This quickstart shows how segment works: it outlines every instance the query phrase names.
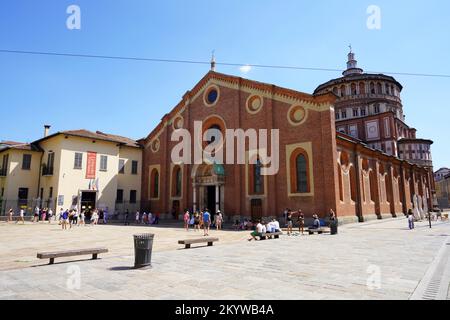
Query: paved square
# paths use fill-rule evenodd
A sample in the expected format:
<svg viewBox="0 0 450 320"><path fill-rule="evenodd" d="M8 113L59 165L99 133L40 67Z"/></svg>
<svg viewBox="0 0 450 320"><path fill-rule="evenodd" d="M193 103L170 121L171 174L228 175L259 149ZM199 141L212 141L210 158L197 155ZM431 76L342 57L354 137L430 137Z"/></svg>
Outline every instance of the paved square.
<svg viewBox="0 0 450 320"><path fill-rule="evenodd" d="M0 299L219 299L223 300L244 299L449 299L450 257L450 222L436 222L430 230L425 222L417 224L417 228L412 231L407 230L407 221L401 218L341 226L337 236L325 235L282 237L278 240L247 242L248 232L212 231L210 235L219 237L220 241L213 247L201 247L185 250L177 244L177 240L198 236L192 230L188 233L180 228L169 227L103 226L76 227L68 231L62 231L59 226L45 224L31 225L0 224ZM45 265L49 261L36 259L36 252L57 249L73 249L106 246L110 251L98 260L57 259L55 265ZM133 270L134 256L132 235L144 232L155 233L152 269ZM436 292L436 281L440 284Z"/></svg>

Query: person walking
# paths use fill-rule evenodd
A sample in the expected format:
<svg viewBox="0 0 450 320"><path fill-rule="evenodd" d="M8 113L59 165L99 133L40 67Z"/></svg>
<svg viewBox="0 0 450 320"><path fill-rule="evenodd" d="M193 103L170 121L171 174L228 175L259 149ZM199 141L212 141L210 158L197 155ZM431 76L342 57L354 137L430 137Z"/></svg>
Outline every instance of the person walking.
<svg viewBox="0 0 450 320"><path fill-rule="evenodd" d="M70 211L66 210L62 213L61 218L61 222L62 228L63 230L67 230L67 224L69 224L69 212Z"/></svg>
<svg viewBox="0 0 450 320"><path fill-rule="evenodd" d="M209 236L209 234L211 223L211 216L208 209L206 209L203 214L203 222L204 236Z"/></svg>
<svg viewBox="0 0 450 320"><path fill-rule="evenodd" d="M411 208L410 210L409 208L408 213L408 226L410 230L413 230L414 228L414 214Z"/></svg>
<svg viewBox="0 0 450 320"><path fill-rule="evenodd" d="M186 211L183 217L184 225L184 229L185 227L186 231L189 231L189 229L190 215L189 211Z"/></svg>
<svg viewBox="0 0 450 320"><path fill-rule="evenodd" d="M302 235L304 234L305 218L303 213L301 209L299 209L298 212L298 221L299 231Z"/></svg>
<svg viewBox="0 0 450 320"><path fill-rule="evenodd" d="M53 220L53 210L50 208L48 211L48 221L50 225L51 223L52 218Z"/></svg>
<svg viewBox="0 0 450 320"><path fill-rule="evenodd" d="M199 212L196 211L194 214L194 231L200 231L200 217Z"/></svg>
<svg viewBox="0 0 450 320"><path fill-rule="evenodd" d="M84 225L85 227L85 211L83 211L85 210L81 211L80 215L79 226Z"/></svg>
<svg viewBox="0 0 450 320"><path fill-rule="evenodd" d="M103 213L103 224L107 225L105 224L107 224L108 214L108 208L106 208Z"/></svg>
<svg viewBox="0 0 450 320"><path fill-rule="evenodd" d="M10 208L8 212L8 219L7 221L8 223L13 221L13 215L14 213L12 208Z"/></svg>
<svg viewBox="0 0 450 320"><path fill-rule="evenodd" d="M73 215L72 222L74 225L78 225L79 215L79 214L76 208L73 211Z"/></svg>
<svg viewBox="0 0 450 320"><path fill-rule="evenodd" d="M57 216L58 224L61 225L62 223L62 217L64 212L62 207L61 209L60 207L60 211L58 215Z"/></svg>
<svg viewBox="0 0 450 320"><path fill-rule="evenodd" d="M70 230L72 228L73 220L74 212L75 211L71 210L70 209L68 219L69 225Z"/></svg>
<svg viewBox="0 0 450 320"><path fill-rule="evenodd" d="M289 210L286 217L287 227L287 233L289 237L293 232L292 230L293 226L292 211Z"/></svg>
<svg viewBox="0 0 450 320"><path fill-rule="evenodd" d="M216 216L216 230L222 230L223 216L220 210L218 210Z"/></svg>
<svg viewBox="0 0 450 320"><path fill-rule="evenodd" d="M140 224L140 213L138 210L135 215L135 222L136 224Z"/></svg>
<svg viewBox="0 0 450 320"><path fill-rule="evenodd" d="M45 222L47 214L47 208L43 208L41 212L41 221L44 222Z"/></svg>
<svg viewBox="0 0 450 320"><path fill-rule="evenodd" d="M19 212L19 216L17 221L15 222L19 223L17 222L22 221L22 224L26 223L24 221L25 210L22 208Z"/></svg>
<svg viewBox="0 0 450 320"><path fill-rule="evenodd" d="M97 209L96 208L93 212L93 214L91 218L91 220L93 223L93 225L97 225L98 223L99 218L99 214Z"/></svg>
<svg viewBox="0 0 450 320"><path fill-rule="evenodd" d="M34 211L34 215L33 222L36 223L38 222L40 210L38 206L36 206Z"/></svg>
<svg viewBox="0 0 450 320"><path fill-rule="evenodd" d="M19 219L16 221L20 221L18 220L22 221L22 224L25 224L25 211L24 209L20 209L19 214Z"/></svg>
<svg viewBox="0 0 450 320"><path fill-rule="evenodd" d="M128 222L129 216L129 210L127 209L124 216L124 225L130 225L129 220ZM138 211L137 213L139 213Z"/></svg>

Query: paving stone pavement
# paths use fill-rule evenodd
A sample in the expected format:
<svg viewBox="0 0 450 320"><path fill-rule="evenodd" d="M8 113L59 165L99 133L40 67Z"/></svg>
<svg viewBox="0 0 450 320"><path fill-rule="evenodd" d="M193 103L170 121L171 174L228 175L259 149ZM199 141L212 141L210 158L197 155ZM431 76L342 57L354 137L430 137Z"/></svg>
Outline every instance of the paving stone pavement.
<svg viewBox="0 0 450 320"><path fill-rule="evenodd" d="M9 261L3 254L18 254L4 242L5 232L15 239L16 230L14 226L1 225L0 265L5 267L0 273L0 299L180 299L184 300L217 299L223 300L242 299L286 299L290 300L317 299L409 299L433 262L439 249L450 239L450 222L437 222L430 231L426 223L419 223L414 231L406 230L407 221L402 218L341 226L337 236L325 235L282 237L277 240L253 242L246 241L248 234L230 231L217 232L222 241L213 247L198 247L188 250L180 249L175 240L187 237L184 230L172 228L153 230L158 234L152 258L152 269L136 270L131 268L134 261L132 244L116 237L135 230L123 230L128 227L99 227L91 238L108 243L114 253L96 261L86 260L66 262L53 265L46 265L27 254L25 266ZM36 226L35 232L44 240L42 228L49 228L46 232L54 241L67 240L67 233L48 231L55 227ZM80 270L80 287L73 286L77 279L74 270ZM26 238L33 244L33 230L29 230ZM10 260L20 260L20 256L13 256ZM447 295L450 300L450 291Z"/></svg>

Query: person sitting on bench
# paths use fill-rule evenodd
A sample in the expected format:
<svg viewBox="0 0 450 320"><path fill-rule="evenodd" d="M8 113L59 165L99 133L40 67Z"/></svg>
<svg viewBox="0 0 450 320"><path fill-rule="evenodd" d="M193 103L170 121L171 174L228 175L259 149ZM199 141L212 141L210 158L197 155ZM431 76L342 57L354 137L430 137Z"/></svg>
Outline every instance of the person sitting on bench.
<svg viewBox="0 0 450 320"><path fill-rule="evenodd" d="M273 227L274 232L281 232L280 224L279 223L276 219L277 218L274 218L271 223L271 224Z"/></svg>
<svg viewBox="0 0 450 320"><path fill-rule="evenodd" d="M256 228L256 230L251 233L251 238L247 240L250 241L255 240L256 242L256 236L261 237L263 233L263 226L259 220L257 220L256 223L257 223Z"/></svg>
<svg viewBox="0 0 450 320"><path fill-rule="evenodd" d="M309 228L311 229L320 229L321 227L321 223L317 214L315 214L314 213L313 218L314 219L313 226Z"/></svg>
<svg viewBox="0 0 450 320"><path fill-rule="evenodd" d="M274 233L275 231L275 229L272 223L273 222L270 222L265 225L266 229L266 233Z"/></svg>

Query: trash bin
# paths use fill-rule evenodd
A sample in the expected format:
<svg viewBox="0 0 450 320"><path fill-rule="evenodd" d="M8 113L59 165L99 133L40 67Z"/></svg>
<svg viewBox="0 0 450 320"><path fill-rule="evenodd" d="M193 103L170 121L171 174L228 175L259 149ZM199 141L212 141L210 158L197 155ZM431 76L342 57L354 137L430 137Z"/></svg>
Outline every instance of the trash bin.
<svg viewBox="0 0 450 320"><path fill-rule="evenodd" d="M134 235L135 257L135 268L151 267L151 257L152 249L154 234L141 234L137 235Z"/></svg>
<svg viewBox="0 0 450 320"><path fill-rule="evenodd" d="M331 235L335 235L338 234L338 221L336 218L335 220L331 220L330 223L330 231Z"/></svg>

